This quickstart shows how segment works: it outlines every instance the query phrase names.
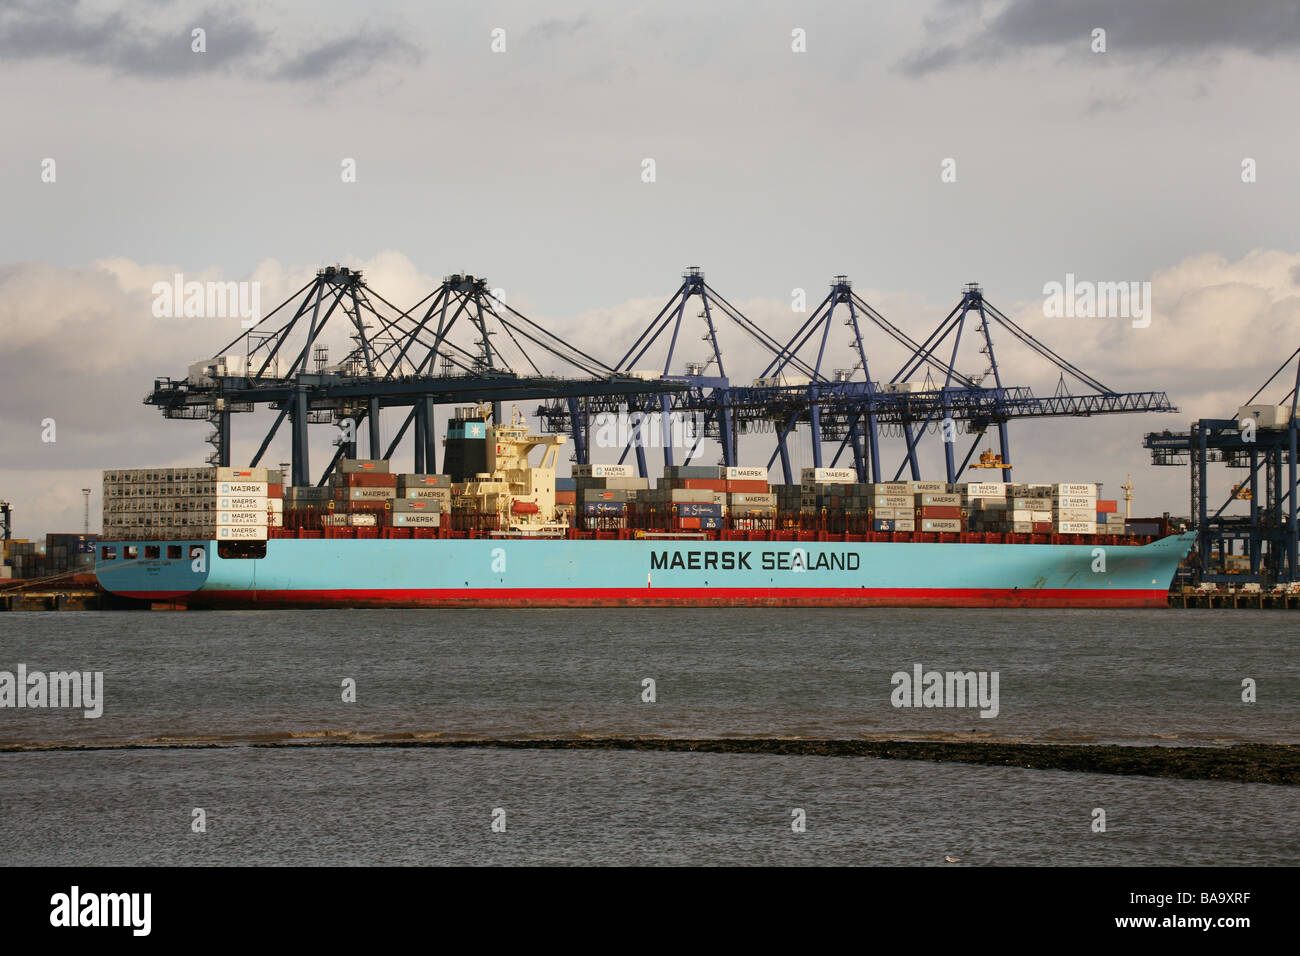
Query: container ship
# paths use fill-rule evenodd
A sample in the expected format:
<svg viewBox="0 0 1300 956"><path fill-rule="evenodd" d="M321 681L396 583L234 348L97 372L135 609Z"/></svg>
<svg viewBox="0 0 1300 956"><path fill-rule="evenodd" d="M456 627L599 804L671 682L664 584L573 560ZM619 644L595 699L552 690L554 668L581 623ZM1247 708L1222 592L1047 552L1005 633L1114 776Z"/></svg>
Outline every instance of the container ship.
<svg viewBox="0 0 1300 956"><path fill-rule="evenodd" d="M484 409L460 409L447 431L444 474L394 474L387 461L342 459L326 485L287 487L279 470L260 468L169 468L112 470L104 472L104 534L96 553L95 574L103 589L122 596L187 608L721 606L1164 607L1175 570L1195 541L1195 534L1130 534L1113 501L1098 500L1096 484L950 483L918 481L860 483L852 469L805 468L797 485L768 485L766 467L669 466L655 486L624 465L574 465L572 479L556 479L556 460L565 436L531 434L520 418L496 425Z"/></svg>

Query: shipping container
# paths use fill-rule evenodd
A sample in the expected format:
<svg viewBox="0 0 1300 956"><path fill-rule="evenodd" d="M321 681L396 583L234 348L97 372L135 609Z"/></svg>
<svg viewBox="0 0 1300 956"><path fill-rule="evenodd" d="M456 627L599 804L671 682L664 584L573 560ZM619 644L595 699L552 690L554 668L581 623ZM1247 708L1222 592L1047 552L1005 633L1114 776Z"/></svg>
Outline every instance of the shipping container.
<svg viewBox="0 0 1300 956"><path fill-rule="evenodd" d="M267 497L268 483L261 481L228 481L218 480L216 484L216 495L246 495Z"/></svg>
<svg viewBox="0 0 1300 956"><path fill-rule="evenodd" d="M269 517L265 510L250 510L248 511L219 511L215 513L215 523L218 528L225 526L266 526Z"/></svg>
<svg viewBox="0 0 1300 956"><path fill-rule="evenodd" d="M445 474L421 474L406 473L397 475L398 487L405 490L414 489L434 488L450 490L451 486L450 476Z"/></svg>
<svg viewBox="0 0 1300 956"><path fill-rule="evenodd" d="M265 524L258 526L232 526L216 528L214 536L217 540L265 540L267 536L267 529Z"/></svg>
<svg viewBox="0 0 1300 956"><path fill-rule="evenodd" d="M394 499L392 510L394 514L401 513L416 513L437 514L443 510L441 502L430 499Z"/></svg>
<svg viewBox="0 0 1300 956"><path fill-rule="evenodd" d="M261 467L244 467L240 468L228 467L216 467L214 477L217 482L246 482L269 483L268 469ZM159 474L161 470L149 470L155 474Z"/></svg>
<svg viewBox="0 0 1300 956"><path fill-rule="evenodd" d="M602 477L606 478L615 477L631 478L636 476L636 469L634 465L626 464L574 464L571 468L571 473L574 478L581 477Z"/></svg>
<svg viewBox="0 0 1300 956"><path fill-rule="evenodd" d="M959 519L922 519L919 523L921 532L959 532L963 530L963 522Z"/></svg>
<svg viewBox="0 0 1300 956"><path fill-rule="evenodd" d="M1063 521L1061 522L1056 522L1056 529L1059 533L1092 534L1096 534L1096 526L1095 522L1089 521Z"/></svg>
<svg viewBox="0 0 1300 956"><path fill-rule="evenodd" d="M919 493L914 496L915 504L922 507L927 506L954 506L959 507L963 504L961 494L937 493Z"/></svg>
<svg viewBox="0 0 1300 956"><path fill-rule="evenodd" d="M395 488L387 487L339 487L333 489L332 499L337 502L381 501L394 499L396 494Z"/></svg>
<svg viewBox="0 0 1300 956"><path fill-rule="evenodd" d="M678 516L703 517L722 517L722 506L713 503L695 502L683 502L676 505L676 512Z"/></svg>
<svg viewBox="0 0 1300 956"><path fill-rule="evenodd" d="M395 512L391 519L391 524L396 527L440 527L441 517L440 513L429 513Z"/></svg>
<svg viewBox="0 0 1300 956"><path fill-rule="evenodd" d="M1051 489L1054 496L1077 496L1095 499L1097 494L1097 484L1077 483L1072 484L1067 483L1063 484L1052 484Z"/></svg>
<svg viewBox="0 0 1300 956"><path fill-rule="evenodd" d="M940 506L932 505L920 507L917 511L917 517L924 519L960 519L962 516L962 509L958 506Z"/></svg>
<svg viewBox="0 0 1300 956"><path fill-rule="evenodd" d="M344 459L339 460L337 471L343 474L387 474L389 470L389 461L382 459Z"/></svg>
<svg viewBox="0 0 1300 956"><path fill-rule="evenodd" d="M803 468L801 472L801 482L825 483L832 482L851 482L856 480L856 473L853 469L833 468Z"/></svg>

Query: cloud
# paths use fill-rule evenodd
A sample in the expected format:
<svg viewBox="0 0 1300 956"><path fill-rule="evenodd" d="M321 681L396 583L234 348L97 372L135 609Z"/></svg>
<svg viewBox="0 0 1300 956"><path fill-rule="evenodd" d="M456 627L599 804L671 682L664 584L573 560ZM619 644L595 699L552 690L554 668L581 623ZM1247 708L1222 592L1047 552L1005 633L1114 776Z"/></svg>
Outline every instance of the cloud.
<svg viewBox="0 0 1300 956"><path fill-rule="evenodd" d="M1300 47L1300 7L1292 0L1243 0L1230 4L1176 0L1146 0L1140 4L1124 0L1012 0L995 13L974 17L929 18L926 22L926 43L901 59L898 67L905 75L920 76L967 64L993 64L1035 49L1088 51L1093 29L1105 29L1109 53L1139 52L1169 58L1196 58L1235 50L1265 57L1291 54ZM960 0L948 0L949 7Z"/></svg>
<svg viewBox="0 0 1300 956"><path fill-rule="evenodd" d="M300 53L272 74L275 79L295 81L309 81L327 79L339 81L360 77L372 69L375 63L399 61L409 64L417 64L421 60L420 49L393 31L360 33L325 42Z"/></svg>
<svg viewBox="0 0 1300 956"><path fill-rule="evenodd" d="M51 2L16 2L0 11L0 57L11 60L62 59L97 67L104 67L118 74L148 77L170 77L201 73L249 61L266 48L268 36L246 20L210 11L199 13L170 28L160 28L133 18L120 10L96 16L76 0L55 0ZM192 52L192 29L201 28L207 32L207 53Z"/></svg>
<svg viewBox="0 0 1300 956"><path fill-rule="evenodd" d="M589 17L585 14L569 18L550 18L540 21L531 27L525 37L545 40L550 40L565 36L572 36L587 27L590 22Z"/></svg>
<svg viewBox="0 0 1300 956"><path fill-rule="evenodd" d="M258 28L248 19L211 8L177 12L166 26L128 6L100 13L77 0L18 0L0 9L0 58L11 60L64 60L126 76L156 79L188 76L239 68L254 75L294 82L355 79L382 65L419 63L419 49L393 31L358 31L293 52L273 49L271 31ZM205 30L205 52L192 50L192 30Z"/></svg>

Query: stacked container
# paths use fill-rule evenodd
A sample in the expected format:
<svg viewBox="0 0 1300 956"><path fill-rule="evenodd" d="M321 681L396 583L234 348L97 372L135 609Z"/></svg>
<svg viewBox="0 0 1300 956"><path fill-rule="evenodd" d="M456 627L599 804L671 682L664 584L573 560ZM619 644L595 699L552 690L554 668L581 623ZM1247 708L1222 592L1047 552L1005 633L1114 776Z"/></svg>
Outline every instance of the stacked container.
<svg viewBox="0 0 1300 956"><path fill-rule="evenodd" d="M267 527L279 524L283 506L280 500L280 471L262 468L186 467L113 470L103 471L103 536L108 540L198 538L224 540L265 540Z"/></svg>
<svg viewBox="0 0 1300 956"><path fill-rule="evenodd" d="M387 460L355 459L342 459L337 469L330 477L330 513L324 517L333 519L325 522L325 526L376 527L393 509L398 484L397 475L390 474Z"/></svg>
<svg viewBox="0 0 1300 956"><path fill-rule="evenodd" d="M1081 534L1095 534L1097 530L1096 516L1097 512L1097 486L1094 484L1072 483L1052 485L1053 515L1053 530L1058 533Z"/></svg>
<svg viewBox="0 0 1300 956"><path fill-rule="evenodd" d="M391 522L394 527L439 527L441 520L441 515L451 511L452 485L450 474L401 474L397 476L396 496L393 502Z"/></svg>

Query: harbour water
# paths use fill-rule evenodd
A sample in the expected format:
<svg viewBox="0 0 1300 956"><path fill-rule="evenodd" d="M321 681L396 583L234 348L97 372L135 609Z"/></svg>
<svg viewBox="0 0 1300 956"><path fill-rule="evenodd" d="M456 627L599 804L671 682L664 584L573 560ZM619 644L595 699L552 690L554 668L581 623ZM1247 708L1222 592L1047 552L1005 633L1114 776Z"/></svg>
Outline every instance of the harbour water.
<svg viewBox="0 0 1300 956"><path fill-rule="evenodd" d="M0 709L0 863L502 863L1297 864L1300 798L1295 787L853 758L751 754L302 747L304 742L469 736L544 737L611 735L857 737L1214 746L1236 743L1300 743L1300 660L1286 612L971 610L377 611L0 614L0 670L103 672L103 716L87 720L79 709ZM892 675L923 670L997 672L998 716L981 718L979 708L895 707ZM14 752L14 746L54 743L126 746L90 751ZM1255 681L1257 700L1242 702L1242 682ZM206 833L191 828L194 809L204 810ZM1106 811L1107 832L1092 829L1098 807ZM803 810L804 833L791 829Z"/></svg>

